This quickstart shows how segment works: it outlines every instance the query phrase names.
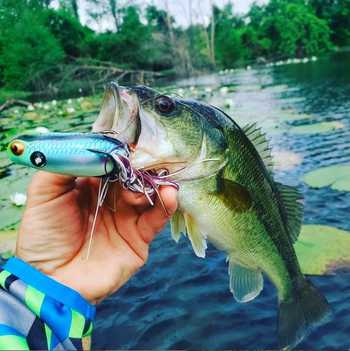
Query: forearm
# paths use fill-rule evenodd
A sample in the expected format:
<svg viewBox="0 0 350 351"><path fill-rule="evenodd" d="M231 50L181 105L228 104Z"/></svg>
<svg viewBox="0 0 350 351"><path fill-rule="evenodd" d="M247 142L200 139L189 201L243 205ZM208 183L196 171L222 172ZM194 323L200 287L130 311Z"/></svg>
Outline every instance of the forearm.
<svg viewBox="0 0 350 351"><path fill-rule="evenodd" d="M89 348L89 341L92 330L92 323L95 313L95 307L82 298L77 292L44 275L26 263L16 258L11 258L0 271L0 349L13 350L53 349L57 348L69 350L79 350Z"/></svg>

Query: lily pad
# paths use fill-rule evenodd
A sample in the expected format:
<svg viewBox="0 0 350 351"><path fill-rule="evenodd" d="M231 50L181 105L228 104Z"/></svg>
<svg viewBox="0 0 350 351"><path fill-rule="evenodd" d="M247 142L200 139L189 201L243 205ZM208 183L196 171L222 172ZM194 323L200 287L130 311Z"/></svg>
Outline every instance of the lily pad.
<svg viewBox="0 0 350 351"><path fill-rule="evenodd" d="M337 164L339 165L334 165L317 169L309 172L303 178L304 182L311 187L318 188L329 186L334 190L343 191L350 191L350 165L344 164Z"/></svg>
<svg viewBox="0 0 350 351"><path fill-rule="evenodd" d="M24 115L25 118L31 120L37 120L42 118L42 116L36 112L26 112Z"/></svg>
<svg viewBox="0 0 350 351"><path fill-rule="evenodd" d="M308 114L304 113L300 113L296 111L293 109L284 109L280 114L281 118L286 121L292 121L307 120L313 117L313 115Z"/></svg>
<svg viewBox="0 0 350 351"><path fill-rule="evenodd" d="M13 228L17 226L21 219L23 213L24 207L13 206L9 199L9 203L4 206L5 207L0 206L0 230L2 230L6 228Z"/></svg>
<svg viewBox="0 0 350 351"><path fill-rule="evenodd" d="M0 231L0 253L1 257L6 259L14 255L15 250L17 234L17 230L2 230L4 231Z"/></svg>
<svg viewBox="0 0 350 351"><path fill-rule="evenodd" d="M294 246L303 274L318 275L333 274L337 272L350 272L350 232L333 227L321 225L303 225L300 235Z"/></svg>
<svg viewBox="0 0 350 351"><path fill-rule="evenodd" d="M344 124L340 122L336 121L332 121L330 122L324 122L316 123L305 125L291 127L291 132L299 134L308 134L325 133L330 131L339 129L344 128Z"/></svg>

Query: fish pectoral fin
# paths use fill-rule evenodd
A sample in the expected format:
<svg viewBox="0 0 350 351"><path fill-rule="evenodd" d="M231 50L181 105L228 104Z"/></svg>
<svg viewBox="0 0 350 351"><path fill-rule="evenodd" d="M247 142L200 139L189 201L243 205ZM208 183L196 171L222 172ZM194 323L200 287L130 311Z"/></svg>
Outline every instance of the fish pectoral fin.
<svg viewBox="0 0 350 351"><path fill-rule="evenodd" d="M172 237L176 243L178 242L181 236L181 234L185 234L186 232L186 228L184 216L180 210L177 210L172 217L170 223L171 221L171 233Z"/></svg>
<svg viewBox="0 0 350 351"><path fill-rule="evenodd" d="M185 221L186 231L187 234L191 242L193 250L198 257L205 258L205 251L206 253L207 245L206 236L200 232L200 231L197 224L193 218L193 217L186 213L184 213L183 216Z"/></svg>
<svg viewBox="0 0 350 351"><path fill-rule="evenodd" d="M236 301L242 303L248 302L252 300L259 295L263 288L263 277L261 272L257 270L253 270L245 267L235 262L229 257L229 266L228 270L230 279L230 289Z"/></svg>

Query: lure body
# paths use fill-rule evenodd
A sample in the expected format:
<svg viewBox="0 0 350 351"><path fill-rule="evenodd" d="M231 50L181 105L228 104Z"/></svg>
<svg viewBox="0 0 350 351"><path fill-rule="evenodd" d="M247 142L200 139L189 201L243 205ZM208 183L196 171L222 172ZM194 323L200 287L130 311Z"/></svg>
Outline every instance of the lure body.
<svg viewBox="0 0 350 351"><path fill-rule="evenodd" d="M117 171L118 166L110 155L113 153L125 158L129 158L129 153L128 146L116 139L104 134L96 133L49 133L37 136L27 135L21 136L12 141L8 148L8 154L10 159L14 162L22 165L55 173L77 176L105 176Z"/></svg>

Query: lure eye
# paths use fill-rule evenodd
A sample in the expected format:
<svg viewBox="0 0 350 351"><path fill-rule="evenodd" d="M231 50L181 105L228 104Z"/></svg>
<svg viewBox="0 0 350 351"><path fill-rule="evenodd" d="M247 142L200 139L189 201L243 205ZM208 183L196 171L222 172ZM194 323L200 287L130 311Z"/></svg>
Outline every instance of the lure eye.
<svg viewBox="0 0 350 351"><path fill-rule="evenodd" d="M158 111L163 114L168 114L174 111L174 110L176 106L174 100L167 96L159 96L155 101L155 106Z"/></svg>
<svg viewBox="0 0 350 351"><path fill-rule="evenodd" d="M46 164L46 158L44 154L38 151L36 151L31 154L30 159L33 165L37 167L44 167Z"/></svg>
<svg viewBox="0 0 350 351"><path fill-rule="evenodd" d="M14 155L19 156L23 154L25 148L23 143L19 141L15 141L11 143L10 148L11 151Z"/></svg>

